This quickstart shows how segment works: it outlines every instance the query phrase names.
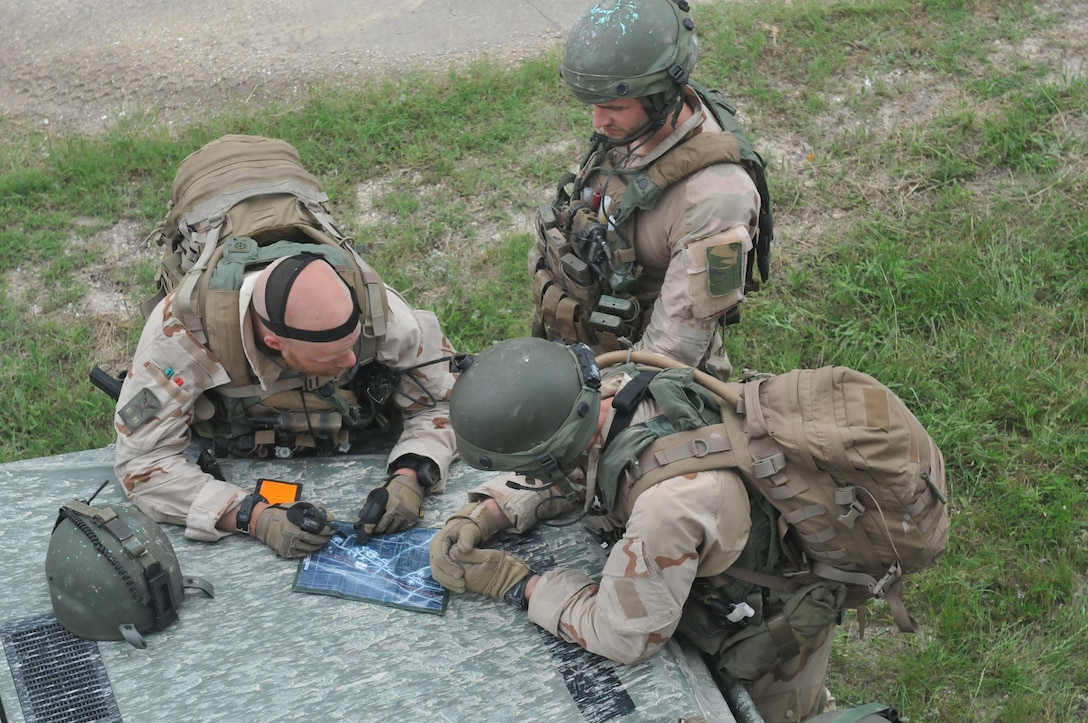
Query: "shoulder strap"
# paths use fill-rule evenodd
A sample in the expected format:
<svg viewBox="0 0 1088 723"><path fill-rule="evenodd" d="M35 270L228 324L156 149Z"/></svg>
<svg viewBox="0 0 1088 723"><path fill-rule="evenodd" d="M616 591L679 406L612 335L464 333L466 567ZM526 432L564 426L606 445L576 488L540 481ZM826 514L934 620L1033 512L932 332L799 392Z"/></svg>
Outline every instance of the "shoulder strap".
<svg viewBox="0 0 1088 723"><path fill-rule="evenodd" d="M771 253L770 246L774 238L774 228L773 209L765 172L767 163L751 145L742 127L736 119L736 109L719 90L709 88L696 81L689 79L688 84L711 111L722 128L735 136L740 144L742 163L754 182L761 201L758 223L759 231L753 251L761 280L765 283L769 277L770 257ZM757 290L759 286L753 275L753 264L748 264L748 281L751 287L747 290Z"/></svg>
<svg viewBox="0 0 1088 723"><path fill-rule="evenodd" d="M634 467L637 480L630 494L632 503L637 496L647 489L669 478L705 471L737 467L737 463L729 436L723 425L713 425L699 429L676 433L656 439L638 455L638 463Z"/></svg>
<svg viewBox="0 0 1088 723"><path fill-rule="evenodd" d="M619 433L629 427L635 411L647 392L650 381L657 375L658 371L641 371L613 397L612 406L616 411L609 433L604 446L607 447Z"/></svg>
<svg viewBox="0 0 1088 723"><path fill-rule="evenodd" d="M627 184L621 197L614 200L620 207L612 219L617 228L627 221L635 210L650 210L666 188L700 170L719 163L740 163L742 159L740 144L736 136L730 133L700 133L667 152L664 156L638 174Z"/></svg>

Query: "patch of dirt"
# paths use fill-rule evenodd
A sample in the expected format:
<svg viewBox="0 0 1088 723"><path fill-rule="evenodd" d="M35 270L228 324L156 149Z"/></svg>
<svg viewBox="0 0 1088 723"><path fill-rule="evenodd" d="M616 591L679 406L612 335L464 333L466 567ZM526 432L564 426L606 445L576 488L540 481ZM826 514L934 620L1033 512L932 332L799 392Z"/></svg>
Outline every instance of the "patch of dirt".
<svg viewBox="0 0 1088 723"><path fill-rule="evenodd" d="M167 127L186 125L206 115L232 108L261 108L270 103L289 106L306 102L312 89L331 84L349 87L403 74L408 69L442 69L469 61L487 60L506 67L557 43L585 5L585 0L513 0L499 8L472 0L403 0L397 3L360 3L353 0L282 0L227 2L212 0L166 3L137 0L38 0L32 3L0 0L0 110L20 124L98 134L128 117L151 115Z"/></svg>

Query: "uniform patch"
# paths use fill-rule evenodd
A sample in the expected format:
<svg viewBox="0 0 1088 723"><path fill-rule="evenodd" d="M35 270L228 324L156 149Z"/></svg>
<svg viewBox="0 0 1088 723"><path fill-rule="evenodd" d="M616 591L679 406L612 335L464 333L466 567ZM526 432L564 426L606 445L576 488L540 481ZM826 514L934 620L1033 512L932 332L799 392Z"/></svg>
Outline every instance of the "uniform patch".
<svg viewBox="0 0 1088 723"><path fill-rule="evenodd" d="M734 291L743 285L743 270L742 245L738 243L731 243L711 246L706 249L706 260L708 272L707 291L713 297L723 296Z"/></svg>
<svg viewBox="0 0 1088 723"><path fill-rule="evenodd" d="M144 388L139 392L123 407L119 410L118 414L128 429L134 431L145 423L161 409L161 403L150 389Z"/></svg>

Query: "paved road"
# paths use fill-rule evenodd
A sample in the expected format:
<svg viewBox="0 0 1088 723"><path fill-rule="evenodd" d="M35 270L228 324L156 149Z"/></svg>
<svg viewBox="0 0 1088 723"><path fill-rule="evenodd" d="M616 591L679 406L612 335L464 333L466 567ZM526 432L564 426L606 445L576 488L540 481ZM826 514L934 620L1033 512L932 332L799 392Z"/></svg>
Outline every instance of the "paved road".
<svg viewBox="0 0 1088 723"><path fill-rule="evenodd" d="M155 0L0 0L0 112L20 123L70 128L89 133L99 132L126 114L157 110L165 123L178 122L223 105L304 98L309 87L325 79L351 85L411 65L446 65L483 54L505 64L557 44L590 0L403 0L394 3L371 0L190 0L182 3Z"/></svg>

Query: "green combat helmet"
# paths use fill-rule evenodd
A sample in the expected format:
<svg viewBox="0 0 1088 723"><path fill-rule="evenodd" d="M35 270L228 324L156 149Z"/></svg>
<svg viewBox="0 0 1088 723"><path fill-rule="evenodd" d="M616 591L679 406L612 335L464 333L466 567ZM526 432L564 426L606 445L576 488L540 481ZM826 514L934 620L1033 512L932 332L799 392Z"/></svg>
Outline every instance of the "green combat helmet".
<svg viewBox="0 0 1088 723"><path fill-rule="evenodd" d="M565 45L560 74L578 100L588 104L601 104L620 98L639 98L651 116L663 118L682 96L680 91L689 79L697 60L697 42L687 0L601 0L581 14L570 31Z"/></svg>
<svg viewBox="0 0 1088 723"><path fill-rule="evenodd" d="M470 465L478 469L515 472L556 484L563 481L565 472L583 455L597 430L600 406L600 372L588 347L583 344L565 345L532 336L501 341L477 355L469 368L461 373L453 388L450 403L452 425L461 457Z"/></svg>
<svg viewBox="0 0 1088 723"><path fill-rule="evenodd" d="M200 578L183 578L172 545L157 523L135 508L94 506L75 499L62 506L50 540L46 560L46 571L53 609L59 623L71 633L89 640L125 640L137 648L147 647L140 633L162 630L176 620L185 587L195 587L214 597L212 586Z"/></svg>

